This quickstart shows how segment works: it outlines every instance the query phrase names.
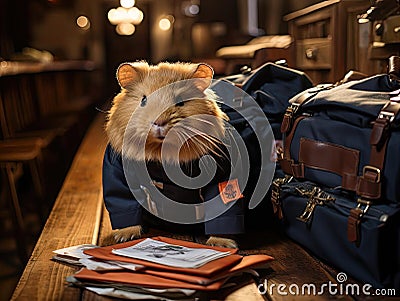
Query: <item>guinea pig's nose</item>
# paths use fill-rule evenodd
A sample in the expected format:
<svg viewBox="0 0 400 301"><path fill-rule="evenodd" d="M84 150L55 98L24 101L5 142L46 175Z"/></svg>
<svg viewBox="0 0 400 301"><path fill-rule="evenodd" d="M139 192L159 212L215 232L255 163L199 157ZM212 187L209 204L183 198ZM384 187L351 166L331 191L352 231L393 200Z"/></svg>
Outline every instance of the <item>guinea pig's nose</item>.
<svg viewBox="0 0 400 301"><path fill-rule="evenodd" d="M164 126L168 123L166 121L161 119L158 119L154 121L153 124L154 125L160 127Z"/></svg>
<svg viewBox="0 0 400 301"><path fill-rule="evenodd" d="M153 122L152 126L154 135L158 138L163 139L166 135L167 130L165 126L168 123L160 120L157 120Z"/></svg>

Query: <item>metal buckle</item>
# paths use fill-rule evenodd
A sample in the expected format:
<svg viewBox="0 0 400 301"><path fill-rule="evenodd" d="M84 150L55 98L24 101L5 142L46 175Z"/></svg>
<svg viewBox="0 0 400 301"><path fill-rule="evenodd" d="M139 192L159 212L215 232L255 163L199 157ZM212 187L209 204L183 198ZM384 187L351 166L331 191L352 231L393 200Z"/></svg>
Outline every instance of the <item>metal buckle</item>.
<svg viewBox="0 0 400 301"><path fill-rule="evenodd" d="M367 171L375 172L377 176L376 184L377 183L379 183L381 179L381 171L380 169L370 165L365 165L363 168L363 174L364 176Z"/></svg>
<svg viewBox="0 0 400 301"><path fill-rule="evenodd" d="M278 146L276 150L277 159L280 160L278 159L283 159L284 157L284 151L282 146Z"/></svg>
<svg viewBox="0 0 400 301"><path fill-rule="evenodd" d="M357 202L357 206L356 209L360 210L362 213L362 215L366 214L371 205L371 202L369 201L367 201L361 198L358 198ZM363 210L362 206L365 206Z"/></svg>
<svg viewBox="0 0 400 301"><path fill-rule="evenodd" d="M395 118L395 114L393 112L389 112L385 111L382 110L379 115L379 118L382 119L388 120L390 123L393 122L394 118Z"/></svg>
<svg viewBox="0 0 400 301"><path fill-rule="evenodd" d="M285 115L289 115L291 118L296 113L300 106L300 104L296 103L291 103L289 107L287 109Z"/></svg>
<svg viewBox="0 0 400 301"><path fill-rule="evenodd" d="M398 89L398 90L390 92L389 94L391 95L390 101L398 103L399 101L400 103L400 89Z"/></svg>
<svg viewBox="0 0 400 301"><path fill-rule="evenodd" d="M281 204L281 187L282 185L290 182L293 178L292 176L287 176L287 175L283 178L276 178L272 183L271 197L271 201L273 206L274 214L276 214L280 220L281 218L282 220L283 216Z"/></svg>
<svg viewBox="0 0 400 301"><path fill-rule="evenodd" d="M313 189L311 190L300 189L296 187L296 190L301 196L308 197L308 200L305 208L302 214L296 219L305 223L309 223L310 222L314 212L316 206L321 205L319 206L324 205L328 202L333 201L336 199L318 187L313 187Z"/></svg>

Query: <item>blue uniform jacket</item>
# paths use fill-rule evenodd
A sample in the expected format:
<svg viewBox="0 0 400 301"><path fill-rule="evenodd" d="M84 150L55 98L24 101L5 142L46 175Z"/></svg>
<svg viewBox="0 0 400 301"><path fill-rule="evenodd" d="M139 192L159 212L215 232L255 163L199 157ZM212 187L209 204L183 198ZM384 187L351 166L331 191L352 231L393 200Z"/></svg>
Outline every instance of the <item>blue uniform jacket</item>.
<svg viewBox="0 0 400 301"><path fill-rule="evenodd" d="M121 155L114 151L110 145L108 145L105 152L103 163L103 195L105 204L110 216L111 224L113 229L119 229L135 225L143 225L143 214L147 214L146 209L144 209L134 196L130 189L135 189L135 196L142 195L144 199L147 195L141 190L150 183L139 183L140 180L133 184L130 180L130 187L129 187L124 173ZM219 197L222 203L220 192L219 184L229 179L229 173L224 172L225 168L229 167L229 162L224 162L219 159L217 171L212 181L204 187L198 190L190 190L179 187L170 181L161 167L155 163L148 163L147 166L151 178L158 183L164 183L163 188L159 190L166 196L178 202L185 203L189 198L191 203L196 202L207 201L215 197ZM244 232L244 208L243 199L238 199L229 209L219 216L208 221L204 222L205 234L236 234ZM188 164L185 168L189 174L198 172L197 164L192 165Z"/></svg>

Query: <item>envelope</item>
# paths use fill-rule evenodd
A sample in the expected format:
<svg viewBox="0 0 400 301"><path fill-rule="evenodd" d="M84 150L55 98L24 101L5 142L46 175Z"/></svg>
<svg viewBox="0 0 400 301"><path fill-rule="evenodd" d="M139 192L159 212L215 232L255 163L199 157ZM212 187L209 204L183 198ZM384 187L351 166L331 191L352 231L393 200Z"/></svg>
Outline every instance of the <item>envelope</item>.
<svg viewBox="0 0 400 301"><path fill-rule="evenodd" d="M252 255L244 256L241 261L237 264L212 276L213 277L207 277L199 275L195 275L181 274L173 272L158 270L149 269L145 269L141 271L142 273L186 282L203 285L208 285L216 281L229 277L229 278L238 275L242 274L242 273L265 265L269 262L275 258L267 255L259 254L261 255Z"/></svg>
<svg viewBox="0 0 400 301"><path fill-rule="evenodd" d="M237 254L237 249L208 246L196 243L159 236L157 237L152 237L152 239L157 240L171 244L179 245L191 248L206 248L224 252L230 251L231 255L212 261L198 268L193 269L191 268L182 268L172 267L151 262L127 257L116 255L111 252L113 249L124 248L134 245L144 240L144 238L111 246L97 248L85 250L84 253L86 254L102 260L114 260L132 263L142 265L146 268L149 268L162 271L167 271L179 274L200 275L198 276L210 277L237 264L242 260L243 256Z"/></svg>
<svg viewBox="0 0 400 301"><path fill-rule="evenodd" d="M109 272L101 273L83 268L73 276L80 281L92 281L109 282L143 287L158 288L181 288L198 290L205 291L213 291L221 288L227 279L225 278L212 283L213 284L205 285L195 284L167 278L135 272L124 271L114 272Z"/></svg>

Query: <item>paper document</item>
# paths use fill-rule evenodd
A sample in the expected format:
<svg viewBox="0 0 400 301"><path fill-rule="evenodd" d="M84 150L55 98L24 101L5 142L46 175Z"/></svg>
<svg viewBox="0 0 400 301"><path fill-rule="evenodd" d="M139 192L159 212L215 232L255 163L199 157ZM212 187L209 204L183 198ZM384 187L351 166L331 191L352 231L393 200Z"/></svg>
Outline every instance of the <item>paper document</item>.
<svg viewBox="0 0 400 301"><path fill-rule="evenodd" d="M94 248L98 248L98 246L90 244L81 244L83 245L78 245L60 249L53 251L54 254L53 259L57 261L63 262L79 266L83 266L90 270L102 271L121 270L126 269L134 271L144 268L144 266L130 263L116 261L104 260L98 260L89 255L84 254L83 252L88 249Z"/></svg>
<svg viewBox="0 0 400 301"><path fill-rule="evenodd" d="M81 259L87 259L92 257L83 253L84 251L85 250L98 247L97 245L87 244L81 244L83 245L78 245L64 248L56 250L53 251L54 254L53 259L59 261L64 262L75 265L80 265L82 264L78 261Z"/></svg>
<svg viewBox="0 0 400 301"><path fill-rule="evenodd" d="M163 242L147 238L141 242L127 248L113 249L112 253L119 255L148 261L173 267L188 268L197 268L211 261L230 255L230 252L223 252L205 248L190 248Z"/></svg>
<svg viewBox="0 0 400 301"><path fill-rule="evenodd" d="M144 268L144 266L130 263L115 261L109 261L97 260L89 258L83 258L78 261L85 267L90 270L100 271L104 271L121 270L126 269L134 271L136 271Z"/></svg>

